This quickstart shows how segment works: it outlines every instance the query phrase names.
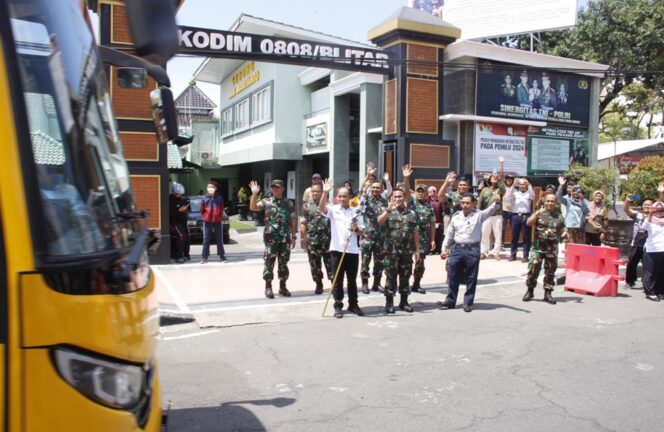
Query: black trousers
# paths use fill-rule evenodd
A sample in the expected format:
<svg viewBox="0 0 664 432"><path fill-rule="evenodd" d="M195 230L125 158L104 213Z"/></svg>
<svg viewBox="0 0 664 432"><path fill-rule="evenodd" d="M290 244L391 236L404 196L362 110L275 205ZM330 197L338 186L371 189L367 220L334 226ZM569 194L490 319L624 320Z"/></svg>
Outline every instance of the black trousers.
<svg viewBox="0 0 664 432"><path fill-rule="evenodd" d="M189 238L189 230L187 225L187 221L180 221L172 223L172 233L171 254L173 259L177 259L188 256L188 251L190 239Z"/></svg>
<svg viewBox="0 0 664 432"><path fill-rule="evenodd" d="M346 276L347 280L348 299L349 305L358 305L357 279L359 259L359 254L352 254L346 253L342 263L341 260L342 253L337 251L330 251L331 260L333 272L333 277L337 274L337 270L341 264L336 281L333 287L334 308L337 309L343 308L344 291L343 287L344 275Z"/></svg>
<svg viewBox="0 0 664 432"><path fill-rule="evenodd" d="M597 246L601 246L601 233L595 233L585 232L585 244L588 245Z"/></svg>
<svg viewBox="0 0 664 432"><path fill-rule="evenodd" d="M519 239L521 232L523 232L523 258L528 258L531 244L531 228L527 226L526 222L531 213L519 215L513 212L511 215L512 220L511 223L511 257L516 258Z"/></svg>
<svg viewBox="0 0 664 432"><path fill-rule="evenodd" d="M653 252L655 253L646 252L643 257L643 276L642 278L645 295L664 295L664 252Z"/></svg>
<svg viewBox="0 0 664 432"><path fill-rule="evenodd" d="M225 256L225 253L222 236L223 230L222 223L214 223L204 222L204 236L203 241L202 256L205 258L209 257L210 253L210 246L212 237L214 231L215 240L217 247L217 252L220 258L221 257Z"/></svg>
<svg viewBox="0 0 664 432"><path fill-rule="evenodd" d="M444 222L441 222L438 227L435 231L435 249L433 254L439 255L441 253L442 249L442 245L444 238Z"/></svg>
<svg viewBox="0 0 664 432"><path fill-rule="evenodd" d="M631 246L628 253L628 260L626 268L625 278L625 282L630 286L636 283L637 276L637 271L638 263L643 260L644 252L644 248L641 246Z"/></svg>

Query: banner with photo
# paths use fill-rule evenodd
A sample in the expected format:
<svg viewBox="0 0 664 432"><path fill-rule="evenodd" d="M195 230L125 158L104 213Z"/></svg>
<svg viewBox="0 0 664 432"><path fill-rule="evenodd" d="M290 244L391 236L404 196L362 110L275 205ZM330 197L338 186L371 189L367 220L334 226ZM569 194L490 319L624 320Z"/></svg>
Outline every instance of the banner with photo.
<svg viewBox="0 0 664 432"><path fill-rule="evenodd" d="M590 82L587 77L538 69L524 69L498 63L478 67L476 115L517 119L546 121L551 124L586 127L589 122Z"/></svg>
<svg viewBox="0 0 664 432"><path fill-rule="evenodd" d="M576 163L588 166L588 153L589 147L587 130L578 129L551 127L540 128L531 126L528 131L528 175L546 175L557 176L567 171L572 163Z"/></svg>
<svg viewBox="0 0 664 432"><path fill-rule="evenodd" d="M475 155L474 160L474 175L478 177L498 171L500 167L499 158L503 156L505 174L511 174L517 176L525 176L527 172L527 151L526 147L527 131L526 127L497 124L476 123Z"/></svg>

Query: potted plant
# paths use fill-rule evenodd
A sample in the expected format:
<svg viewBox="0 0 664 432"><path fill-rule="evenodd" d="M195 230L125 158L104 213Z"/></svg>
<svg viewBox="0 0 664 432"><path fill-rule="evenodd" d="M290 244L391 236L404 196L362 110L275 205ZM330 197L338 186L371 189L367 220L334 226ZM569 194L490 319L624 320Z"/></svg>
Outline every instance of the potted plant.
<svg viewBox="0 0 664 432"><path fill-rule="evenodd" d="M241 221L247 221L248 205L249 196L246 187L242 186L237 193L238 206L237 206Z"/></svg>

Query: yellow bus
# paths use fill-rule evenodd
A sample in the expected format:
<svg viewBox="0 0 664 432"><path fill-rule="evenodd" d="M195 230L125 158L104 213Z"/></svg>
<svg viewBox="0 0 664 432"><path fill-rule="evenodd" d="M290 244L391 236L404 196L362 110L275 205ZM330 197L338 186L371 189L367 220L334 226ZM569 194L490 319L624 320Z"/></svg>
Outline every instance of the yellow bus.
<svg viewBox="0 0 664 432"><path fill-rule="evenodd" d="M159 324L158 307L148 263L148 247L155 241L147 226L144 212L137 210L111 104L102 50L96 45L86 3L81 0L0 0L0 239L0 431L159 431L163 422L155 353ZM137 20L149 20L146 13Z"/></svg>

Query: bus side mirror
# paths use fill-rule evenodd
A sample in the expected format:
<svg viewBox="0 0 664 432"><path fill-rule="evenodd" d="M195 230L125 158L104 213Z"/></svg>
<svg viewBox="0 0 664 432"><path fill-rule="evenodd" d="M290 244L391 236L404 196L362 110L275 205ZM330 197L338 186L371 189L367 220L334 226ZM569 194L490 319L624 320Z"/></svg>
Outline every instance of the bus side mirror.
<svg viewBox="0 0 664 432"><path fill-rule="evenodd" d="M156 64L163 65L174 55L178 48L179 40L178 31L175 16L175 0L132 0L124 2L126 9L128 23L137 55L143 57Z"/></svg>
<svg viewBox="0 0 664 432"><path fill-rule="evenodd" d="M164 144L174 139L178 136L178 129L176 113L173 96L171 90L165 87L160 87L150 92L150 98L152 115L156 130L157 135L157 139L160 144Z"/></svg>
<svg viewBox="0 0 664 432"><path fill-rule="evenodd" d="M147 70L143 68L133 67L119 67L117 70L117 83L119 87L124 88L131 88L135 89L147 87L147 80L148 74Z"/></svg>

